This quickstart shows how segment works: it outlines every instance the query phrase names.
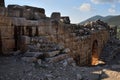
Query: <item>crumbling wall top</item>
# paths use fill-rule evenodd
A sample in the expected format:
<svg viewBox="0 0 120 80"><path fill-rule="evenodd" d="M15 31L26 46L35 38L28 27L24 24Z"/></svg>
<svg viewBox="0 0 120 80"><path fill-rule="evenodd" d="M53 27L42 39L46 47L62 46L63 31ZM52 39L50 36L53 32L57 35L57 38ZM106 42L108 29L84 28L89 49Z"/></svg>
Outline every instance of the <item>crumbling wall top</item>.
<svg viewBox="0 0 120 80"><path fill-rule="evenodd" d="M0 0L0 7L5 7L5 3L4 0Z"/></svg>

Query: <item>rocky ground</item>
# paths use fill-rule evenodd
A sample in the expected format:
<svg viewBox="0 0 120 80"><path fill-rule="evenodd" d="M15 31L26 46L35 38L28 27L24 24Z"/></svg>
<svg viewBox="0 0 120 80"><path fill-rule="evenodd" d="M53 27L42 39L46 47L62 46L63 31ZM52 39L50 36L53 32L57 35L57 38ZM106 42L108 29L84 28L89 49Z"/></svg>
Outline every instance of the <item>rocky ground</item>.
<svg viewBox="0 0 120 80"><path fill-rule="evenodd" d="M26 61L25 57L24 57L20 55L2 56L0 58L0 80L120 80L120 59L119 46L119 41L117 40L111 39L105 47L102 54L101 59L105 61L106 63L106 65L99 65L95 66L83 67L78 66L73 63L74 64L69 64L67 60L72 58L67 58L66 60L66 56L64 60L57 62L50 63L45 60L45 61L40 59L34 62L34 59L33 62L32 62L27 59ZM52 57L54 54L52 53ZM51 56L51 55L47 55L47 56ZM56 52L55 53L56 55Z"/></svg>
<svg viewBox="0 0 120 80"><path fill-rule="evenodd" d="M35 63L31 63L25 62L20 59L17 59L13 56L9 57L0 57L0 80L120 80L120 62L119 60L119 64L106 65L91 67L81 67L73 65L67 65L67 64L63 62L55 63L49 63L51 64L43 62L41 64ZM119 57L118 59L120 60ZM120 58L120 55L119 56Z"/></svg>

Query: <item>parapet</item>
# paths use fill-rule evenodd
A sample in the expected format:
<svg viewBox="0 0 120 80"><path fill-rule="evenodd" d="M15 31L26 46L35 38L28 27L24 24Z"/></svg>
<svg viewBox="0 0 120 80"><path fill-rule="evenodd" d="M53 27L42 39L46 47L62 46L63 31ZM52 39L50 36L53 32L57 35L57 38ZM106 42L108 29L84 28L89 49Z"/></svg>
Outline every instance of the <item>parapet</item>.
<svg viewBox="0 0 120 80"><path fill-rule="evenodd" d="M42 19L46 17L45 12L46 11L42 8L33 7L29 6L25 6L13 5L8 5L7 10L8 8L8 17L23 17L29 20L35 20Z"/></svg>
<svg viewBox="0 0 120 80"><path fill-rule="evenodd" d="M60 20L61 16L62 15L58 12L54 12L51 14L51 18L56 20Z"/></svg>
<svg viewBox="0 0 120 80"><path fill-rule="evenodd" d="M0 7L5 7L5 3L4 0L0 0Z"/></svg>
<svg viewBox="0 0 120 80"><path fill-rule="evenodd" d="M70 24L70 21L69 16L63 16L65 17L61 17L60 21L66 24Z"/></svg>

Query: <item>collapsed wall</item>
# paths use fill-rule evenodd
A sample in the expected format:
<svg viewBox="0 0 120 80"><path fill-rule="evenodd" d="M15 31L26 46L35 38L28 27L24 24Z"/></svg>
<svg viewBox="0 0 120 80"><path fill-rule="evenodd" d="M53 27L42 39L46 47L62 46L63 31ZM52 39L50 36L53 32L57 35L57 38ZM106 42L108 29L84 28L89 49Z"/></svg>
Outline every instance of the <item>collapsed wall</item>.
<svg viewBox="0 0 120 80"><path fill-rule="evenodd" d="M0 12L0 45L1 45L0 49L1 53L6 54L8 54L13 51L19 50L23 51L23 52L27 50L26 45L30 43L27 42L22 40L24 39L20 38L23 36L27 36L31 37L36 36L44 36L52 42L58 43L66 48L67 48L71 51L68 54L74 58L78 65L86 65L91 64L95 65L98 61L99 60L99 56L104 45L107 41L109 38L108 28L109 26L105 23L99 20L95 22L89 23L86 25L82 25L70 24L70 20L68 16L61 17L60 13L57 12L53 13L52 13L51 17L46 17L45 12L46 11L42 8L38 8L29 6L9 5L7 8L3 7L0 8L1 11L2 9L2 12Z"/></svg>

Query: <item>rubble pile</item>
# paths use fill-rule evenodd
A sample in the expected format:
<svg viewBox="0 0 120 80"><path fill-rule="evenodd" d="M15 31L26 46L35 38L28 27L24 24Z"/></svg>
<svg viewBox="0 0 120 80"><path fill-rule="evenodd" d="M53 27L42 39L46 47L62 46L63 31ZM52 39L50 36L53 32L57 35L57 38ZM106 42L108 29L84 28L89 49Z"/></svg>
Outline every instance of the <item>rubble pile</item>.
<svg viewBox="0 0 120 80"><path fill-rule="evenodd" d="M113 37L109 39L109 40L103 49L103 51L101 55L101 59L105 61L107 63L111 63L113 59L114 59L118 56L120 55L119 53L120 51L119 52L120 46L120 42L117 38ZM116 61L116 63L117 63L117 62Z"/></svg>

